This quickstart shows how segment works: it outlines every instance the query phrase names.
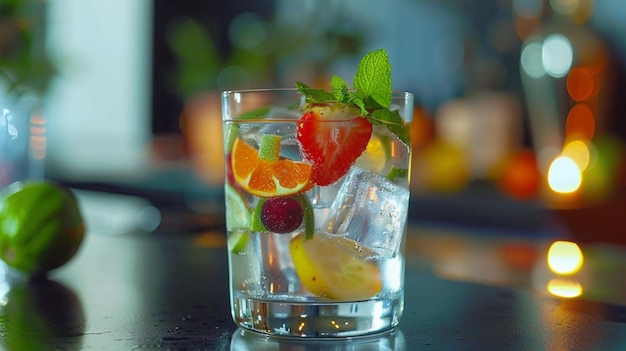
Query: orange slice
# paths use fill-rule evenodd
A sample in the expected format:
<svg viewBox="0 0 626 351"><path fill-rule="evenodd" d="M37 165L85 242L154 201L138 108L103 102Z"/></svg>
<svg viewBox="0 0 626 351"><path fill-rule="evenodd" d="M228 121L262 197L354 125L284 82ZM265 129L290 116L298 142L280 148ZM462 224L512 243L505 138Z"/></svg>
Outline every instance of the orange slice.
<svg viewBox="0 0 626 351"><path fill-rule="evenodd" d="M283 158L279 156L281 136L273 135L263 135L260 151L237 138L234 143L231 155L231 160L233 175L239 185L252 194L261 197L287 196L304 192L310 189L312 185L309 181L311 174L311 164Z"/></svg>

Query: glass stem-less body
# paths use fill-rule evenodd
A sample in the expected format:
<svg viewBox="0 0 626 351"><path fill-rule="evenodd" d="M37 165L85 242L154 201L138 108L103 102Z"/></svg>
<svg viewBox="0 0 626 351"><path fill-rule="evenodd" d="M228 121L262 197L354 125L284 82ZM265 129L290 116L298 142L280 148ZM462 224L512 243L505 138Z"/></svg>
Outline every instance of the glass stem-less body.
<svg viewBox="0 0 626 351"><path fill-rule="evenodd" d="M319 338L350 337L391 331L398 324L403 312L404 246L408 201L408 185L411 151L410 146L384 126L373 124L366 147L349 163L328 168L346 167L346 172L329 184L319 185L311 182L315 175L303 179L307 185L298 191L291 178L274 193L258 192L256 182L241 173L257 164L257 159L270 159L262 173L272 172L280 160L295 164L315 173L319 168L308 166L318 161L306 153L308 139L301 135L307 131L301 119L302 111L296 91L274 91L226 92L223 97L225 154L226 158L226 201L232 318L240 327L270 335ZM285 230L273 223L273 209L267 209L264 203L288 198L296 199L299 205L289 205L298 214L284 217L286 222L304 217L301 224ZM394 94L393 102L408 125L412 117L412 94ZM321 121L315 121L316 130L331 130L327 135L338 135L352 128L343 121ZM280 136L280 156L272 158L265 155L265 135ZM264 111L263 119L255 115L258 106L272 106L271 112ZM341 145L336 155L355 151ZM324 160L343 163L342 156ZM287 97L286 102L278 102L279 98ZM282 168L275 175L279 179ZM326 154L328 145L324 144Z"/></svg>
<svg viewBox="0 0 626 351"><path fill-rule="evenodd" d="M303 287L288 257L280 257L282 253L289 252L290 235L254 233L252 242L244 254L230 254L231 278L231 301L234 320L242 327L270 334L322 337L349 336L381 332L391 329L397 325L403 312L403 256L399 254L392 258L379 259L376 264L384 273L383 280L383 288L380 293L366 300L352 301L338 301L317 297Z"/></svg>

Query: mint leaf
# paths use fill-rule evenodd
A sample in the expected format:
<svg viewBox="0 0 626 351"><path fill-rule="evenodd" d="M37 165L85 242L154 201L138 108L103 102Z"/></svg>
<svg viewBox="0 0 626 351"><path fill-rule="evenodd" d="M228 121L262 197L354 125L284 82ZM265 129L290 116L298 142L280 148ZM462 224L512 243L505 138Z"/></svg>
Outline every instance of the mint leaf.
<svg viewBox="0 0 626 351"><path fill-rule="evenodd" d="M333 94L337 100L337 101L341 102L345 102L346 99L348 95L349 86L348 85L343 78L340 77L336 75L334 75L331 79L331 85Z"/></svg>
<svg viewBox="0 0 626 351"><path fill-rule="evenodd" d="M354 92L349 91L349 86L344 79L336 75L334 75L331 80L331 85L333 89L333 94L336 98L338 102L351 105L355 105L361 109L360 113L364 116L368 114L368 112L365 107L365 104L361 96Z"/></svg>
<svg viewBox="0 0 626 351"><path fill-rule="evenodd" d="M370 107L377 108L388 108L391 102L392 87L391 82L391 67L386 50L380 49L369 53L361 60L354 78L354 86L357 92Z"/></svg>
<svg viewBox="0 0 626 351"><path fill-rule="evenodd" d="M391 169L389 172L386 177L391 181L394 182L398 179L406 178L408 174L408 169L404 168L398 168L394 166L393 165Z"/></svg>
<svg viewBox="0 0 626 351"><path fill-rule="evenodd" d="M335 96L329 92L325 90L312 88L300 82L296 82L296 87L299 92L305 97L307 102L312 103L319 103L330 102L335 101Z"/></svg>
<svg viewBox="0 0 626 351"><path fill-rule="evenodd" d="M331 78L331 92L321 89L314 89L300 82L296 82L296 86L299 92L304 95L307 103L339 103L353 105L359 108L361 115L367 117L372 124L385 126L405 144L410 146L410 125L404 121L397 111L392 111L388 109L391 103L392 96L391 67L387 53L385 49L380 49L371 52L364 56L359 65L354 78L354 90L351 89L344 79L336 75Z"/></svg>
<svg viewBox="0 0 626 351"><path fill-rule="evenodd" d="M361 115L365 116L368 114L365 103L360 95L354 92L350 91L350 87L344 79L335 75L331 80L332 93L325 90L312 88L303 83L297 82L296 83L297 90L306 97L306 102L311 103L324 103L335 102L354 105L360 108Z"/></svg>
<svg viewBox="0 0 626 351"><path fill-rule="evenodd" d="M409 125L405 122L397 111L392 111L385 109L377 109L372 112L372 115L368 119L372 124L377 125L384 125L393 133L404 143L409 146L411 137Z"/></svg>
<svg viewBox="0 0 626 351"><path fill-rule="evenodd" d="M348 92L348 94L345 101L343 101L347 104L351 104L355 105L360 108L360 112L362 116L367 116L369 113L366 108L365 102L363 100L357 93L352 92Z"/></svg>

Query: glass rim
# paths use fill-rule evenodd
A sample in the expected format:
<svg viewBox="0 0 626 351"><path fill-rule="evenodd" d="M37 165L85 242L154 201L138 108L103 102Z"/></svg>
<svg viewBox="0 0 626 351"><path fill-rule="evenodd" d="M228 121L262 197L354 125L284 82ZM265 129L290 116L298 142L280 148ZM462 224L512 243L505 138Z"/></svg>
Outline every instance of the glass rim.
<svg viewBox="0 0 626 351"><path fill-rule="evenodd" d="M237 106L245 99L250 99L270 97L277 97L280 99L289 99L296 98L301 99L305 96L295 88L270 88L252 89L226 90L222 91L221 99L222 103L222 122L233 121L242 119L250 121L253 120L268 121L268 119L259 117L261 113L262 108L270 106L261 104L255 108L246 108L245 110L239 111L233 114L232 107ZM413 111L415 100L415 96L412 92L406 91L391 91L391 104L400 106L400 109L404 110L402 117L405 122L413 122ZM332 89L325 89L325 91L332 91ZM246 118L239 117L246 114ZM281 102L287 104L288 101Z"/></svg>
<svg viewBox="0 0 626 351"><path fill-rule="evenodd" d="M298 92L298 88L253 88L249 89L238 89L222 90L222 96L228 96L233 94L242 93L246 94L251 93L259 93L282 92ZM413 92L402 90L392 90L392 97L404 96L414 96ZM319 89L327 91L332 91L332 88L315 88L311 87L311 89ZM355 92L354 88L347 91Z"/></svg>

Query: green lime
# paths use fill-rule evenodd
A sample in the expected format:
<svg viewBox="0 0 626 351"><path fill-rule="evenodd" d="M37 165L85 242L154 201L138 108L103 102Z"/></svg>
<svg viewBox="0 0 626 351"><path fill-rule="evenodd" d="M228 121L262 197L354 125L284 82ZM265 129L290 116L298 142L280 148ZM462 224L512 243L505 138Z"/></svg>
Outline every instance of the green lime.
<svg viewBox="0 0 626 351"><path fill-rule="evenodd" d="M251 231L243 229L238 229L229 233L228 239L227 240L227 244L230 251L235 254L239 254L245 251L246 248L251 235Z"/></svg>
<svg viewBox="0 0 626 351"><path fill-rule="evenodd" d="M83 219L74 194L65 187L46 180L30 180L12 183L0 193L0 258L9 266L29 275L41 274L61 266L71 259L77 252L84 238L85 228Z"/></svg>
<svg viewBox="0 0 626 351"><path fill-rule="evenodd" d="M249 228L250 222L250 210L244 200L234 187L228 184L225 185L226 213L226 221L228 232L237 229Z"/></svg>
<svg viewBox="0 0 626 351"><path fill-rule="evenodd" d="M259 149L258 157L263 160L270 161L278 161L280 155L281 141L282 137L279 135L263 134L262 139Z"/></svg>
<svg viewBox="0 0 626 351"><path fill-rule="evenodd" d="M226 184L225 187L226 211L226 224L228 233L228 237L227 241L229 250L234 253L240 253L245 250L250 234L250 221L251 213L245 201L233 186Z"/></svg>
<svg viewBox="0 0 626 351"><path fill-rule="evenodd" d="M268 230L261 220L261 216L263 204L267 201L267 198L259 198L257 204L252 212L251 219L250 228L252 231L259 232L264 232L268 231Z"/></svg>

